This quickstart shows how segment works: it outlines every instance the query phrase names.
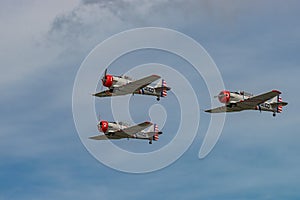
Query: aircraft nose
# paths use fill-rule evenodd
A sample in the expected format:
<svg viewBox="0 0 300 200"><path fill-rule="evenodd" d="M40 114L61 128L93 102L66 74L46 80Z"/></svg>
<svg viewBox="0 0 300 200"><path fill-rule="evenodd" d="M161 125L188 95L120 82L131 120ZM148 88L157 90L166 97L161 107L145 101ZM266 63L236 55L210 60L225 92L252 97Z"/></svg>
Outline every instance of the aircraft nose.
<svg viewBox="0 0 300 200"><path fill-rule="evenodd" d="M218 96L219 101L222 103L228 103L230 99L230 91L224 90L225 91L221 91Z"/></svg>

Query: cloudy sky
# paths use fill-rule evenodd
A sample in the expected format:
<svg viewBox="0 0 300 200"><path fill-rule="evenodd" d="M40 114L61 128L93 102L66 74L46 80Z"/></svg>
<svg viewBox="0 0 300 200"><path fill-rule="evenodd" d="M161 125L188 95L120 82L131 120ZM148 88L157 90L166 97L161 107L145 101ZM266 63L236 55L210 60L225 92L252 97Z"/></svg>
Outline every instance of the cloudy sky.
<svg viewBox="0 0 300 200"><path fill-rule="evenodd" d="M295 0L257 1L173 0L85 0L41 1L5 0L0 2L0 56L2 73L0 75L1 108L0 133L0 199L143 199L201 199L298 199L300 181L300 154L298 125L300 120L297 103L300 96L298 92L300 39L299 13L300 3ZM208 114L201 113L200 127L194 142L181 158L167 168L147 174L128 174L111 169L97 161L85 148L79 138L73 121L72 108L72 92L76 74L83 60L95 46L109 37L122 31L145 26L157 26L177 30L189 36L201 44L214 60L222 75L226 88L232 90L245 90L256 94L273 89L280 89L283 93L282 98L290 103L283 112L273 119L271 113L245 112L227 115L225 125L219 141L209 156L202 160L198 158L199 149L204 137L210 118ZM170 65L174 65L177 70L189 77L202 108L210 108L210 100L202 79L191 75L193 70L185 67L183 62L167 55L160 60L160 53L144 51L118 61L109 69L114 73L123 73L124 69L116 67L123 63L129 68L138 64L161 61ZM178 126L172 123L180 118L173 114L164 128L165 134L161 136L161 144L165 144L173 138L172 134L167 132ZM140 152L139 148L151 148L145 141L124 141L118 142L120 146L132 145L129 150ZM144 103L149 106L155 99L147 98ZM101 113L111 121L110 113ZM167 98L160 103L167 106ZM135 112L136 121L141 115ZM154 144L154 148L159 147L159 141ZM105 100L102 105L108 105L109 101ZM131 103L139 102L135 97ZM176 99L170 94L170 100ZM88 95L94 91L86 91ZM100 101L95 101L99 107Z"/></svg>

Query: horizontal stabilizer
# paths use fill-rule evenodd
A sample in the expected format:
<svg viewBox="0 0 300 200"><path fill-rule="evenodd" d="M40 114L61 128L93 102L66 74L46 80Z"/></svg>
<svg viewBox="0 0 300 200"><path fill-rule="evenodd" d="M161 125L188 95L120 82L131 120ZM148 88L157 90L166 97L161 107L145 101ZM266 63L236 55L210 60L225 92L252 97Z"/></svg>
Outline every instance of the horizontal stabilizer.
<svg viewBox="0 0 300 200"><path fill-rule="evenodd" d="M119 137L116 135L95 135L97 136L92 136L88 138L90 139L97 140L101 140L116 139L121 139L121 137Z"/></svg>
<svg viewBox="0 0 300 200"><path fill-rule="evenodd" d="M104 135L96 135L98 136L93 136L89 137L89 139L100 140L109 139Z"/></svg>
<svg viewBox="0 0 300 200"><path fill-rule="evenodd" d="M171 90L171 88L167 86L158 86L160 87L157 87L154 89L158 92L162 92L163 90L167 90L167 91Z"/></svg>
<svg viewBox="0 0 300 200"><path fill-rule="evenodd" d="M156 134L160 134L158 135L162 134L161 130L160 132L146 132L146 135L147 133L149 137L151 137L155 135Z"/></svg>
<svg viewBox="0 0 300 200"><path fill-rule="evenodd" d="M275 106L285 106L289 103L285 102L272 102L274 103L270 103L270 105Z"/></svg>

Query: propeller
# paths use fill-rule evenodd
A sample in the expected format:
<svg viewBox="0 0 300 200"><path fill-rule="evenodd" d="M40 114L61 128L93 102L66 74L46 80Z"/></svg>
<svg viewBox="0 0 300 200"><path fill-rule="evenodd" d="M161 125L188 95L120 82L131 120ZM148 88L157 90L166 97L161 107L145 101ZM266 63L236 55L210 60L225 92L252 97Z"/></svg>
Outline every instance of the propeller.
<svg viewBox="0 0 300 200"><path fill-rule="evenodd" d="M224 94L220 92L219 94L214 96L214 98L220 98L224 97Z"/></svg>
<svg viewBox="0 0 300 200"><path fill-rule="evenodd" d="M219 95L214 96L214 98L222 98L226 95L222 94L217 94Z"/></svg>
<svg viewBox="0 0 300 200"><path fill-rule="evenodd" d="M103 88L103 83L107 82L106 81L107 69L107 67L104 72L103 76L101 80L102 82L100 89L102 92Z"/></svg>
<svg viewBox="0 0 300 200"><path fill-rule="evenodd" d="M100 121L101 117L100 119L100 115L99 113L97 120L98 120L97 123L97 127L99 131L101 130L102 126L102 122Z"/></svg>
<svg viewBox="0 0 300 200"><path fill-rule="evenodd" d="M225 96L223 95L218 95L214 96L214 98L218 98L221 97L221 98Z"/></svg>
<svg viewBox="0 0 300 200"><path fill-rule="evenodd" d="M106 82L107 69L106 67L104 74L102 78L102 82Z"/></svg>
<svg viewBox="0 0 300 200"><path fill-rule="evenodd" d="M100 114L99 114L97 118L97 124L100 125L101 124L100 121L101 123L100 118L101 120Z"/></svg>

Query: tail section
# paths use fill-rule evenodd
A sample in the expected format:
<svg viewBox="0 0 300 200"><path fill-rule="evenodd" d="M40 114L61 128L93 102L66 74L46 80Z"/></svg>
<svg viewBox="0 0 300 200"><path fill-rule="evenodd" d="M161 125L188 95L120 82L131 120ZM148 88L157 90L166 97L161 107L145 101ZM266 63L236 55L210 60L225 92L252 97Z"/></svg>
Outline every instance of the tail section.
<svg viewBox="0 0 300 200"><path fill-rule="evenodd" d="M281 113L283 109L283 106L285 106L289 103L286 102L283 102L281 97L279 95L277 96L272 99L271 98L270 104L272 107L274 111L275 114L275 112L277 113Z"/></svg>
<svg viewBox="0 0 300 200"><path fill-rule="evenodd" d="M168 87L166 82L163 78L161 81L156 84L155 89L158 94L160 94L160 97L166 97L167 95L167 91L170 90L170 87Z"/></svg>
<svg viewBox="0 0 300 200"><path fill-rule="evenodd" d="M161 93L161 97L163 97L167 96L167 92L166 87L167 87L166 82L163 78L162 80L162 85L163 89Z"/></svg>
<svg viewBox="0 0 300 200"><path fill-rule="evenodd" d="M154 124L154 131L153 140L156 141L159 139L159 130L157 124Z"/></svg>
<svg viewBox="0 0 300 200"><path fill-rule="evenodd" d="M148 131L149 139L149 144L152 144L153 139L154 141L158 141L159 139L159 135L163 133L160 131L159 130L157 124L154 124L153 129L153 131L149 132Z"/></svg>
<svg viewBox="0 0 300 200"><path fill-rule="evenodd" d="M277 112L280 113L282 112L282 105L280 104L277 106ZM277 98L277 102L279 103L283 102L282 101L282 99L278 94Z"/></svg>

